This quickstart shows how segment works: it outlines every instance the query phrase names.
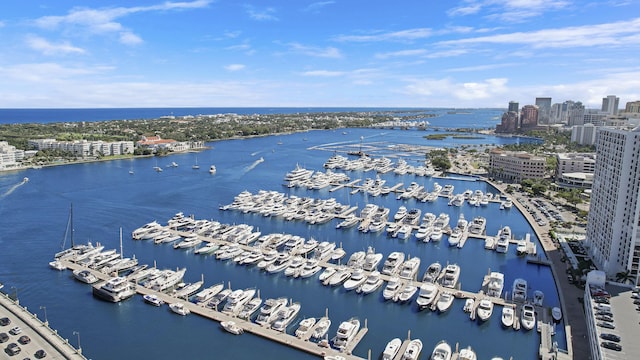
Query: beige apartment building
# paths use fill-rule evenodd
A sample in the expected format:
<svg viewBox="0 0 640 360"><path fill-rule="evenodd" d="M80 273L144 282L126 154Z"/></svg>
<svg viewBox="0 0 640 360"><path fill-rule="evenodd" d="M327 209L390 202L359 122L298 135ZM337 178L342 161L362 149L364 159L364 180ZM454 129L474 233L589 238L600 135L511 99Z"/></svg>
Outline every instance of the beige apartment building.
<svg viewBox="0 0 640 360"><path fill-rule="evenodd" d="M545 177L546 159L543 157L534 155L524 152L519 152L505 151L497 149L493 149L490 153L489 162L489 176L498 179L509 182L519 182L525 179L541 179Z"/></svg>

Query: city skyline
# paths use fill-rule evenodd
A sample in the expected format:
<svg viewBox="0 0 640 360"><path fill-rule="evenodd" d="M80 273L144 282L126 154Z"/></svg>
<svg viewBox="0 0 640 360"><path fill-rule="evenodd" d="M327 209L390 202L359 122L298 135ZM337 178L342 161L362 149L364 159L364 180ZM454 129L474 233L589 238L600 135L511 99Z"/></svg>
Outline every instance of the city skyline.
<svg viewBox="0 0 640 360"><path fill-rule="evenodd" d="M640 62L636 55L640 49L640 17L633 18L633 1L618 0L585 3L566 0L464 0L452 2L410 2L400 5L377 1L284 1L240 3L223 0L164 1L160 0L116 1L87 6L75 0L63 0L50 3L26 0L5 8L0 16L0 31L5 47L0 60L0 108L181 107L460 107L505 108L511 99L523 105L534 104L537 98L551 98L553 103L579 101L589 108L600 108L604 97L615 94L623 109L625 103L640 100Z"/></svg>

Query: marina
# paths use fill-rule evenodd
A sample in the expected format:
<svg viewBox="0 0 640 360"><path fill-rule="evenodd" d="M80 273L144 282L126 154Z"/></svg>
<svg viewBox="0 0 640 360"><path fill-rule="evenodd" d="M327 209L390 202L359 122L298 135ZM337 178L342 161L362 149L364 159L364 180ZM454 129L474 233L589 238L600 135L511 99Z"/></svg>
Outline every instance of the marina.
<svg viewBox="0 0 640 360"><path fill-rule="evenodd" d="M95 197L89 202L73 201L79 215L75 222L76 239L99 241L109 248L118 247L113 223L121 225L127 233L150 221L168 219L180 209L198 219L208 219L222 224L250 224L263 235L284 233L303 237L307 241L311 239L339 243L346 253L342 264L356 251L366 251L369 246L386 257L395 250L422 259L416 282L429 264L437 261L461 264L460 288L464 296L477 296L482 284L482 278L491 268L503 271L508 289L515 277L526 277L531 288L545 291L545 309L557 305L554 288L546 286L549 277L546 267L528 263L525 256L516 256L516 245L504 254L484 250L484 240L470 236L462 248L448 246L446 230L440 242L423 243L415 240L416 226L411 237L404 239L388 237L385 231L362 233L355 227L335 229L338 218L315 224L297 220L288 221L260 214L217 210L245 190L255 195L262 189L274 190L292 196L328 199L335 196L337 202L359 210L354 213L359 217L367 196L394 214L400 204L405 204L408 210L421 207L422 212L449 213L453 227L461 210L469 221L480 215L488 219L485 234L492 236L505 224L511 225L515 239L523 239L531 229L519 219L517 209L500 210L497 201L484 206L449 207L446 198L439 196L437 201L423 203L414 198L397 200L395 196L351 194L352 187L330 192L331 186L318 190L282 187L283 174L294 168L296 162L286 161L284 151L298 138L294 135L282 138L283 144L273 153L262 152L264 160L249 172L263 179L259 184L249 183L243 170L256 161L249 154L263 149L270 150L275 137L251 139L254 148L247 152L247 160L234 162L199 154L198 162L215 163L218 171L215 177L199 180L198 172L188 169L190 180L179 179L184 188L181 192L162 190L178 182L177 174L189 167L180 167L157 174L142 161L135 160L135 176L128 175L129 161L123 169L131 189L118 192L112 202L118 204L119 218L126 217L124 221L114 219L109 208ZM370 294L348 292L342 287L324 287L317 279L321 271L307 278L264 273L256 266L240 266L231 260L216 260L215 254L194 254L206 241L203 232L203 243L193 248L174 249L170 244L124 239L125 256L135 255L140 264L158 264L167 268L187 268L184 283L197 282L204 273L205 287L230 280L236 289L260 288L262 298L288 297L301 303L299 318L321 317L327 307L333 322L328 332L329 339L334 335L340 323L354 316L367 323L368 330L351 352L356 356L366 359L369 349L373 355L380 354L391 337L405 335L408 329L424 343L423 356L431 351L439 340L471 345L481 358L499 355L504 358L534 358L540 344L537 332L505 331L497 314L482 325L469 321L469 315L461 311L464 299L456 297L450 309L442 314L430 311L415 312L415 298L405 304L384 301L381 296L384 284ZM141 324L150 320L166 324L179 333L195 329L211 338L210 325L195 320L194 312L184 317L164 313L144 303L140 295L116 305L86 299L91 289L71 277L71 271L53 271L44 276L64 292L66 301L85 306L89 302L94 314L119 312ZM233 336L218 326L213 328L214 340L235 344L234 349L250 343L252 347L275 350L282 356L304 357L305 352L259 340L260 336ZM480 188L485 192L495 190L481 182L442 179L433 177L419 180L426 189L433 190L433 182L456 184L456 188ZM67 216L62 210L60 216L54 217L41 235L58 240ZM115 350L108 349L86 334L83 350L92 348L104 358L113 358ZM381 175L389 186L400 183L409 185L416 178L389 172ZM126 328L120 328L120 320L104 319L101 323L119 336L132 335ZM319 160L299 159L306 169L320 169L329 156L318 150ZM113 178L117 173L109 163L85 165L112 183L117 182L100 171L103 166ZM174 350L163 347L161 351L152 345L144 347L146 356L165 357ZM242 151L231 141L216 143L219 152ZM60 245L54 240L41 264L46 264ZM478 341L480 328L495 335L484 344ZM21 300L27 302L42 301L30 299L33 290L21 288ZM45 197L44 208L68 209L68 204L48 203ZM152 332L136 335L143 344L151 344ZM562 326L558 326L552 341L558 341L560 347L567 346L557 339L564 335ZM40 182L38 172L28 174L30 187ZM307 147L318 141L319 133L308 133ZM337 260L322 262L321 267L338 267ZM441 329L439 336L421 336L433 331L433 325ZM507 348L495 347L496 341L509 339ZM101 217L111 218L110 225L94 222ZM245 251L258 240L245 244L236 244ZM182 164L194 161L178 156L176 162ZM100 209L98 218L86 208ZM295 321L287 331L291 334L298 327ZM88 335L93 331L85 326L79 330ZM376 178L366 172L357 178ZM154 177L145 178L145 167ZM46 171L69 171L65 167ZM144 188L134 184L144 180ZM109 187L98 181L95 186ZM66 307L65 301L59 301L60 306ZM382 273L385 282L390 278ZM99 233L112 236L94 236ZM65 330L74 325L65 324ZM157 198L156 193L166 194Z"/></svg>

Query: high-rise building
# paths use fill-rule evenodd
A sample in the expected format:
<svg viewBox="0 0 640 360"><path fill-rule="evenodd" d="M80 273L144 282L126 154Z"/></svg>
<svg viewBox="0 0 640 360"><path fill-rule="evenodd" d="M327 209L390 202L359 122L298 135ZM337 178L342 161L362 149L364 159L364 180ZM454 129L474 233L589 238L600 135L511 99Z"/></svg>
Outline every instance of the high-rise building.
<svg viewBox="0 0 640 360"><path fill-rule="evenodd" d="M538 123L538 107L534 105L526 105L522 107L520 119L520 129L524 129L537 127Z"/></svg>
<svg viewBox="0 0 640 360"><path fill-rule="evenodd" d="M538 117L537 124L550 124L550 119L551 105L552 99L549 97L537 97L535 100L535 104L538 108Z"/></svg>
<svg viewBox="0 0 640 360"><path fill-rule="evenodd" d="M614 95L610 95L605 98L603 98L601 111L611 115L616 115L618 112L619 102L619 98Z"/></svg>
<svg viewBox="0 0 640 360"><path fill-rule="evenodd" d="M575 142L581 145L595 145L597 128L598 130L600 126L596 126L591 123L581 125L572 126L571 141Z"/></svg>
<svg viewBox="0 0 640 360"><path fill-rule="evenodd" d="M567 105L566 111L567 113L567 122L568 126L580 125L584 125L584 117L585 109L584 105L580 102L568 101L564 103Z"/></svg>
<svg viewBox="0 0 640 360"><path fill-rule="evenodd" d="M508 107L508 112L516 112L516 114L519 110L519 103L515 101L510 101Z"/></svg>
<svg viewBox="0 0 640 360"><path fill-rule="evenodd" d="M621 272L628 272L635 283L639 284L640 245L640 126L631 131L609 128L602 128L598 130L596 144L596 160L586 238L590 254L595 264L611 278Z"/></svg>
<svg viewBox="0 0 640 360"><path fill-rule="evenodd" d="M640 113L640 101L634 101L632 102L627 102L625 108L625 112L628 113Z"/></svg>

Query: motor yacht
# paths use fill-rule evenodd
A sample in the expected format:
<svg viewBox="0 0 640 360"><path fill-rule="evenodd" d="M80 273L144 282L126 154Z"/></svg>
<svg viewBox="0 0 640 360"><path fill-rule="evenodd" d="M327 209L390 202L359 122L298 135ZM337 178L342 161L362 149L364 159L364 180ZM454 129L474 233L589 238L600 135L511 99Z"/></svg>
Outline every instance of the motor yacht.
<svg viewBox="0 0 640 360"><path fill-rule="evenodd" d="M371 247L369 247L366 254L362 268L367 271L372 271L377 270L378 266L382 260L383 256L381 253L376 253L374 249Z"/></svg>
<svg viewBox="0 0 640 360"><path fill-rule="evenodd" d="M238 314L238 318L246 320L249 320L254 313L259 310L259 309L262 304L262 299L259 297L253 297L245 304Z"/></svg>
<svg viewBox="0 0 640 360"><path fill-rule="evenodd" d="M316 323L316 318L310 317L311 318L306 318L300 321L298 327L295 331L295 336L299 338L305 338L307 335L309 333Z"/></svg>
<svg viewBox="0 0 640 360"><path fill-rule="evenodd" d="M224 289L224 284L222 282L211 286L196 293L193 300L197 304L201 304L199 305L205 304L217 294Z"/></svg>
<svg viewBox="0 0 640 360"><path fill-rule="evenodd" d="M524 304L523 306L522 304L521 317L521 324L524 329L529 330L534 329L536 316L534 307L530 304Z"/></svg>
<svg viewBox="0 0 640 360"><path fill-rule="evenodd" d="M384 290L383 291L383 296L385 300L395 299L394 298L398 292L402 289L403 284L398 277L394 276L392 276L389 280Z"/></svg>
<svg viewBox="0 0 640 360"><path fill-rule="evenodd" d="M119 302L127 299L131 297L135 294L135 285L123 277L113 277L106 281L93 286L92 292L94 296L112 302Z"/></svg>
<svg viewBox="0 0 640 360"><path fill-rule="evenodd" d="M195 294L201 288L204 283L202 280L197 282L189 283L183 283L179 284L172 295L177 298L180 298L186 300L191 296Z"/></svg>
<svg viewBox="0 0 640 360"><path fill-rule="evenodd" d="M485 321L489 319L492 314L493 308L493 303L488 299L481 299L477 309L477 315L480 320Z"/></svg>
<svg viewBox="0 0 640 360"><path fill-rule="evenodd" d="M275 273L282 271L289 266L292 260L290 255L287 253L279 253L277 259L271 264L269 265L264 269L268 272L272 274Z"/></svg>
<svg viewBox="0 0 640 360"><path fill-rule="evenodd" d="M302 278L307 278L312 276L319 272L322 268L319 264L319 261L316 259L307 259L299 273L298 276Z"/></svg>
<svg viewBox="0 0 640 360"><path fill-rule="evenodd" d="M296 302L284 307L279 310L276 320L272 324L271 328L277 331L285 332L287 327L299 313L301 305L297 302Z"/></svg>
<svg viewBox="0 0 640 360"><path fill-rule="evenodd" d="M365 272L362 268L356 268L351 275L349 279L344 282L343 286L347 291L356 289L362 285L366 280L367 276Z"/></svg>
<svg viewBox="0 0 640 360"><path fill-rule="evenodd" d="M417 305L420 310L424 309L428 307L432 304L438 293L439 289L437 285L430 282L421 284L419 294L416 300Z"/></svg>
<svg viewBox="0 0 640 360"><path fill-rule="evenodd" d="M401 205L398 209L393 218L395 222L401 222L407 214L407 209L405 206Z"/></svg>
<svg viewBox="0 0 640 360"><path fill-rule="evenodd" d="M504 285L504 274L499 272L491 272L489 276L489 280L488 281L486 295L499 298L501 298Z"/></svg>
<svg viewBox="0 0 640 360"><path fill-rule="evenodd" d="M383 352L382 356L382 360L394 360L399 351L402 344L402 340L398 338L395 338L390 341L387 344Z"/></svg>
<svg viewBox="0 0 640 360"><path fill-rule="evenodd" d="M396 222L392 222L387 225L386 232L387 236L393 237L397 237L397 232L400 230L401 224Z"/></svg>
<svg viewBox="0 0 640 360"><path fill-rule="evenodd" d="M315 339L319 339L325 336L325 335L328 331L331 324L331 320L326 317L324 317L319 320L318 321L312 334L311 337Z"/></svg>
<svg viewBox="0 0 640 360"><path fill-rule="evenodd" d="M436 304L436 307L438 311L442 312L446 312L451 306L455 297L454 296L451 292L447 291L444 291L440 296Z"/></svg>
<svg viewBox="0 0 640 360"><path fill-rule="evenodd" d="M212 253L220 248L220 244L213 242L207 242L205 245L195 250L194 253L197 254L207 255Z"/></svg>
<svg viewBox="0 0 640 360"><path fill-rule="evenodd" d="M91 284L95 283L99 280L97 276L95 275L90 271L86 269L77 269L79 270L74 270L73 273L74 278L84 283Z"/></svg>
<svg viewBox="0 0 640 360"><path fill-rule="evenodd" d="M184 303L178 302L176 303L169 304L169 307L171 311L179 315L185 316L189 314L190 314L190 309L186 308Z"/></svg>
<svg viewBox="0 0 640 360"><path fill-rule="evenodd" d="M396 274L400 267L403 263L406 255L402 252L392 252L388 257L383 265L382 274L391 275Z"/></svg>
<svg viewBox="0 0 640 360"><path fill-rule="evenodd" d="M366 278L365 282L361 286L357 288L357 292L365 294L368 294L378 289L382 285L383 281L380 272L376 271L372 271Z"/></svg>
<svg viewBox="0 0 640 360"><path fill-rule="evenodd" d="M288 266L288 267L285 268L284 272L285 276L289 276L294 277L300 274L306 262L305 258L301 256L294 256L291 260Z"/></svg>
<svg viewBox="0 0 640 360"><path fill-rule="evenodd" d="M486 218L485 218L481 216L476 216L472 221L469 226L469 232L472 234L481 234L485 231L486 225Z"/></svg>
<svg viewBox="0 0 640 360"><path fill-rule="evenodd" d="M347 262L347 266L352 268L361 267L364 263L366 255L367 254L363 251L357 251L352 254L349 258Z"/></svg>
<svg viewBox="0 0 640 360"><path fill-rule="evenodd" d="M223 303L228 297L232 292L232 290L227 288L222 290L215 295L207 302L206 307L214 310L218 311L219 305Z"/></svg>
<svg viewBox="0 0 640 360"><path fill-rule="evenodd" d="M325 285L336 286L340 285L350 278L352 274L353 270L352 268L348 267L341 267L343 268L339 268L335 275L334 275L323 283Z"/></svg>
<svg viewBox="0 0 640 360"><path fill-rule="evenodd" d="M435 346L430 359L433 360L450 360L452 355L452 351L450 346L446 341L442 340Z"/></svg>
<svg viewBox="0 0 640 360"><path fill-rule="evenodd" d="M527 282L525 279L520 278L516 278L513 283L512 290L512 300L515 302L525 302L527 299L527 293L528 289Z"/></svg>
<svg viewBox="0 0 640 360"><path fill-rule="evenodd" d="M338 268L334 267L327 267L319 276L319 281L325 283L323 282L327 281L338 272Z"/></svg>
<svg viewBox="0 0 640 360"><path fill-rule="evenodd" d="M284 307L285 307L288 301L287 298L283 298L271 299L267 299L261 308L255 322L263 326L269 326L277 318L279 310Z"/></svg>
<svg viewBox="0 0 640 360"><path fill-rule="evenodd" d="M252 288L248 288L244 290L237 290L233 292L228 296L227 301L224 306L222 310L223 313L234 315L238 313L243 309L244 305L248 303L252 299L256 292L256 289Z"/></svg>
<svg viewBox="0 0 640 360"><path fill-rule="evenodd" d="M410 238L413 231L413 226L409 224L404 224L402 225L401 225L395 236L396 237L404 240Z"/></svg>
<svg viewBox="0 0 640 360"><path fill-rule="evenodd" d="M410 301L413 296L414 296L418 289L419 288L409 282L405 284L401 291L397 293L393 300L396 302L400 302L402 303Z"/></svg>
<svg viewBox="0 0 640 360"><path fill-rule="evenodd" d="M336 335L333 339L333 345L336 349L341 350L345 349L357 334L360 328L360 321L356 318L352 318L347 321L342 322L339 327Z"/></svg>
<svg viewBox="0 0 640 360"><path fill-rule="evenodd" d="M223 329L228 332L235 335L239 335L243 334L244 330L233 321L229 320L231 321L222 321L220 324Z"/></svg>
<svg viewBox="0 0 640 360"><path fill-rule="evenodd" d="M449 288L455 288L458 282L460 274L460 267L456 264L448 264L443 271L442 282L442 286Z"/></svg>
<svg viewBox="0 0 640 360"><path fill-rule="evenodd" d="M404 279L415 280L416 276L418 272L421 261L419 257L413 257L413 258L406 260L402 265L399 272L399 277Z"/></svg>
<svg viewBox="0 0 640 360"><path fill-rule="evenodd" d="M442 238L443 232L442 228L438 227L434 227L431 232L429 237L430 241L440 241Z"/></svg>
<svg viewBox="0 0 640 360"><path fill-rule="evenodd" d="M418 359L422 350L423 346L422 341L419 339L414 339L410 341L401 358L403 360L414 360Z"/></svg>
<svg viewBox="0 0 640 360"><path fill-rule="evenodd" d="M503 326L508 327L512 327L514 322L515 314L514 308L510 306L503 306L502 313L502 317L501 319Z"/></svg>
<svg viewBox="0 0 640 360"><path fill-rule="evenodd" d="M461 239L462 241L463 235L463 231L457 227L453 229L451 233L448 237L448 242L449 246L459 246Z"/></svg>
<svg viewBox="0 0 640 360"><path fill-rule="evenodd" d="M442 267L440 263L439 262L435 262L431 264L430 264L423 275L422 282L430 282L435 283L437 280L439 275L440 275Z"/></svg>
<svg viewBox="0 0 640 360"><path fill-rule="evenodd" d="M151 305L158 307L159 307L164 304L164 301L158 298L156 295L152 294L145 294L143 297L144 302Z"/></svg>
<svg viewBox="0 0 640 360"><path fill-rule="evenodd" d="M171 289L181 282L183 278L186 271L186 268L175 270L163 270L161 276L155 279L144 284L144 286L153 290L163 292Z"/></svg>
<svg viewBox="0 0 640 360"><path fill-rule="evenodd" d="M477 360L477 356L474 350L469 346L467 348L461 349L458 355L458 360Z"/></svg>
<svg viewBox="0 0 640 360"><path fill-rule="evenodd" d="M342 259L345 255L346 257L346 251L341 247L336 247L331 253L331 257L329 258L333 261L336 261Z"/></svg>

